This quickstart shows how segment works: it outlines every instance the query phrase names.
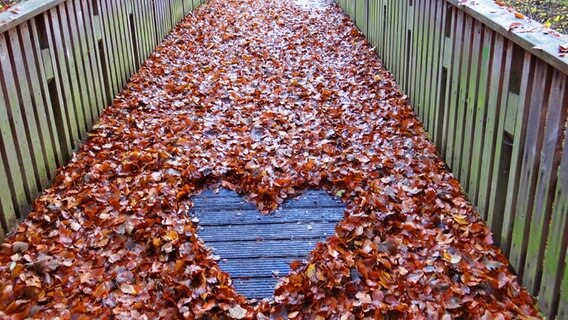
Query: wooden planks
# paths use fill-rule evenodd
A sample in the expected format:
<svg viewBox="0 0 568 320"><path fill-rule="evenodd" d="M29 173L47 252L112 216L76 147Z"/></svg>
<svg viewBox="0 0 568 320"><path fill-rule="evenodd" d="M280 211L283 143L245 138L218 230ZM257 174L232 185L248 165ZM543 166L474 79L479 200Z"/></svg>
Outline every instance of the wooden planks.
<svg viewBox="0 0 568 320"><path fill-rule="evenodd" d="M234 192L222 188L218 193L208 190L193 198L194 206L191 214L198 219L199 228L198 235L219 257L219 266L230 275L237 290L249 298L263 298L272 296L278 275L285 276L289 271L289 263L296 259L305 259L317 243L336 233L335 224L343 218L344 205L322 190L310 190L298 198L285 201L280 209L269 215L263 215Z"/></svg>
<svg viewBox="0 0 568 320"><path fill-rule="evenodd" d="M488 0L466 3L456 0L415 0L399 1L369 0L367 26L361 18L360 1L354 17L350 1L338 1L356 20L359 28L364 31L380 57L409 97L415 111L446 161L493 232L495 241L509 257L520 278L532 293L539 296L540 305L546 317L563 319L568 316L568 291L567 252L568 240L566 181L566 129L568 117L568 57L558 57L559 39L544 34L540 31L526 32L522 30L542 30L537 23L523 21L520 28L510 29L511 23L520 22L511 13Z"/></svg>
<svg viewBox="0 0 568 320"><path fill-rule="evenodd" d="M4 237L28 211L32 202L42 189L47 186L56 173L56 168L69 160L73 151L98 119L103 109L123 87L131 75L135 72L172 27L182 19L193 7L194 1L174 0L162 0L158 1L138 0L117 1L109 0L61 0L43 1L29 0L16 5L10 12L0 13L0 229L0 238ZM160 11L155 11L154 3L158 3Z"/></svg>

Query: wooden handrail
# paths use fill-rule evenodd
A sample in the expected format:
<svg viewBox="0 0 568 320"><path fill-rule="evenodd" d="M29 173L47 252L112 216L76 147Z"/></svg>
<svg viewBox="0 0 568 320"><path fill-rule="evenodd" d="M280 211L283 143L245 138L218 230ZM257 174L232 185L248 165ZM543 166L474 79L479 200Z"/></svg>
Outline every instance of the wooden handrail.
<svg viewBox="0 0 568 320"><path fill-rule="evenodd" d="M58 5L67 0L52 0L48 1L42 0L28 0L16 4L7 10L0 13L0 33L5 32L30 19Z"/></svg>
<svg viewBox="0 0 568 320"><path fill-rule="evenodd" d="M560 55L559 46L568 44L568 36L560 34L545 27L539 22L525 18L517 18L514 13L506 7L499 6L492 0L477 0L473 1L447 0L451 4L466 12L466 13L520 46L562 72L568 75L568 54Z"/></svg>

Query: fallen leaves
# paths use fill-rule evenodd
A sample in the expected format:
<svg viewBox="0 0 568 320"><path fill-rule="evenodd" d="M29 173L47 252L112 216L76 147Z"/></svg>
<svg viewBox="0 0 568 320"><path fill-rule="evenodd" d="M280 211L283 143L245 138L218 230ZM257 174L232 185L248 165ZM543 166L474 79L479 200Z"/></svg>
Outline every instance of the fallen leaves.
<svg viewBox="0 0 568 320"><path fill-rule="evenodd" d="M52 186L36 200L32 211L0 248L0 318L110 318L267 319L271 318L320 319L411 318L420 315L425 318L494 317L514 318L522 314L538 316L534 302L509 270L506 258L492 243L490 234L425 135L407 99L357 29L336 5L306 11L283 0L212 0L182 21L158 48L104 114L73 159L55 178ZM219 270L216 257L196 235L198 219L190 217L191 197L205 188L222 186L237 191L266 214L307 188L322 188L347 202L346 218L336 226L336 236L316 245L308 261L292 261L290 274L280 278L273 300L250 302L236 292L228 275Z"/></svg>

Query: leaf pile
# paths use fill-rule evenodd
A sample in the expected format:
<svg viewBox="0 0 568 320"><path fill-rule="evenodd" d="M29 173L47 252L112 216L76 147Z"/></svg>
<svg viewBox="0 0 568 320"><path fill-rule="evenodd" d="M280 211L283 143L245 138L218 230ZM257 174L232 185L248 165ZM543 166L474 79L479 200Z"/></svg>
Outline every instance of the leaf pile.
<svg viewBox="0 0 568 320"><path fill-rule="evenodd" d="M492 243L491 235L438 155L404 96L358 30L337 6L305 9L283 0L213 0L186 18L160 45L102 117L70 163L58 173L52 186L36 200L32 211L0 248L0 316L86 319L107 318L269 319L371 319L381 317L420 319L478 318L503 319L538 316L534 300L519 284L503 254ZM286 199L300 194L308 188L322 188L344 200L348 208L333 237L317 245L308 261L293 261L292 272L278 283L273 300L248 301L234 290L229 276L221 271L210 251L196 235L196 226L189 215L191 197L206 188L221 185L239 192L266 214Z"/></svg>

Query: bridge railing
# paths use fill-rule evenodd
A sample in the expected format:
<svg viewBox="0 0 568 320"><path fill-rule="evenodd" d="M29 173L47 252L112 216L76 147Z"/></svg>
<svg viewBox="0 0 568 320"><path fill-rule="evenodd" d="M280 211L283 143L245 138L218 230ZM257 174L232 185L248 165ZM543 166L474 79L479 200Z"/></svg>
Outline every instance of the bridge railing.
<svg viewBox="0 0 568 320"><path fill-rule="evenodd" d="M29 210L31 202L49 183L59 166L66 164L75 149L91 128L103 109L122 88L150 54L154 48L181 19L204 1L200 0L27 0L0 14L0 237L0 241Z"/></svg>
<svg viewBox="0 0 568 320"><path fill-rule="evenodd" d="M568 46L568 39L490 0L463 1L453 0L339 0L338 2L353 19L375 48L377 53L405 91L433 141L448 165L460 180L470 199L491 228L496 242L508 256L524 285L538 298L541 309L548 318L568 319L568 273L566 265L568 237L568 148L566 144L568 103L568 53L563 56L561 46Z"/></svg>

